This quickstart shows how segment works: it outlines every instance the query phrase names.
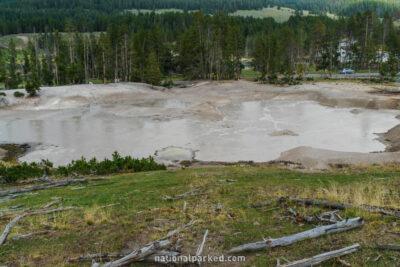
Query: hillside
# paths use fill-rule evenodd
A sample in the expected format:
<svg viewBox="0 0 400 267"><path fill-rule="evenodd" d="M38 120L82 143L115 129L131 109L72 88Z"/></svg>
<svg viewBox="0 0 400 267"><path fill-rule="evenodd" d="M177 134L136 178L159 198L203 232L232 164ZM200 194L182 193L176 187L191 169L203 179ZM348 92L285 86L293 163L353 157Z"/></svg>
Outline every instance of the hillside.
<svg viewBox="0 0 400 267"><path fill-rule="evenodd" d="M275 0L284 6L289 6L301 10L309 10L317 12L328 12L336 14L350 15L358 12L362 12L368 9L372 10L376 10L378 14L382 16L385 11L393 12L394 8L400 8L400 2L397 0Z"/></svg>
<svg viewBox="0 0 400 267"><path fill-rule="evenodd" d="M398 189L398 168L376 167L365 170L350 170L346 173L305 173L267 167L244 167L234 166L115 175L106 180L80 183L7 197L0 204L2 210L14 208L4 213L15 213L1 218L1 233L9 222L19 214L36 210L54 210L45 214L32 214L19 220L0 249L0 264L10 266L91 266L91 259L78 257L97 253L104 254L103 262L114 260L166 235L170 231L189 223L194 224L170 237L170 242L177 244L170 247L169 251L178 251L183 255L194 255L202 240L204 233L209 230L202 255L227 256L230 249L242 244L259 241L265 238L280 238L330 223L317 221L308 223L303 219L307 216L313 217L333 210L316 206L306 206L290 201L284 203L274 202L254 209L253 204L266 203L277 197L308 197L358 205L365 204L399 207L399 194L388 194ZM359 243L362 247L352 254L340 258L353 266L394 266L398 263L397 252L377 249L377 244L397 244L400 236L386 231L399 231L395 217L366 212L356 208L350 208L336 213L345 219L364 216L365 224L352 230L328 235L258 252L248 252L236 254L246 257L246 262L207 264L202 266L276 266L277 259L298 260ZM343 266L333 258L322 266ZM298 214L297 218L291 214L292 210ZM95 261L101 261L98 256Z"/></svg>

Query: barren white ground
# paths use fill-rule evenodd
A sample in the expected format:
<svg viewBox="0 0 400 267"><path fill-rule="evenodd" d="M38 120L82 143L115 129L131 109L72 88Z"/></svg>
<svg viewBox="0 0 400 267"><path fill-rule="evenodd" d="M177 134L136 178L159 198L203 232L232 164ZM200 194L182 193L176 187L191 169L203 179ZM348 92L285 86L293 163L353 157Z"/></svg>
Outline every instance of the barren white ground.
<svg viewBox="0 0 400 267"><path fill-rule="evenodd" d="M143 157L156 154L157 160L168 163L194 158L206 161L224 161L231 162L245 160L264 162L279 158L281 153L299 147L309 147L337 151L367 153L385 150L385 146L376 139L376 133L382 133L399 124L397 98L370 94L371 86L348 83L319 83L288 87L278 87L241 81L237 82L201 82L187 88L175 88L167 91L160 88L151 89L147 85L132 83L101 85L84 85L41 88L40 97L31 99L17 99L12 96L13 91L7 91L10 107L0 109L0 143L32 143L33 149L19 160L28 162L48 159L59 165L81 157L102 159L117 151L124 155ZM302 156L297 149L294 154L296 159ZM283 160L291 160L285 153ZM303 150L312 154L316 151Z"/></svg>

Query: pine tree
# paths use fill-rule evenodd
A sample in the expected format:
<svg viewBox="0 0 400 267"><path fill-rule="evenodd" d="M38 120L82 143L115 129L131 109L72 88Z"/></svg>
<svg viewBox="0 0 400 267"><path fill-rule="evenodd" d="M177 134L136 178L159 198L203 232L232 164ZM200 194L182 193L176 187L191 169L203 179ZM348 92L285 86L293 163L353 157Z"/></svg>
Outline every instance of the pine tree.
<svg viewBox="0 0 400 267"><path fill-rule="evenodd" d="M152 51L149 56L148 63L145 70L145 75L144 77L146 82L152 85L158 85L160 82L162 78L162 73L161 73L156 54L154 51Z"/></svg>
<svg viewBox="0 0 400 267"><path fill-rule="evenodd" d="M4 83L6 79L7 72L6 71L6 67L4 66L6 66L4 53L0 50L0 83Z"/></svg>
<svg viewBox="0 0 400 267"><path fill-rule="evenodd" d="M17 72L17 62L16 64L17 54L15 44L13 40L11 39L9 43L8 49L9 55L9 74L8 87L11 89L16 89L20 83L20 78L18 73Z"/></svg>

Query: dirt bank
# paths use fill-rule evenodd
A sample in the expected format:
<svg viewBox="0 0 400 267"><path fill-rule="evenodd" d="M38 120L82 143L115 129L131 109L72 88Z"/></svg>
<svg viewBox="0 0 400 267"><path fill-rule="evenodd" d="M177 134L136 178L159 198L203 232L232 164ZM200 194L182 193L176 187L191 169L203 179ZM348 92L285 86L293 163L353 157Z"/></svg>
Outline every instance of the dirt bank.
<svg viewBox="0 0 400 267"><path fill-rule="evenodd" d="M387 133L379 134L379 135L378 141L379 140L387 146L385 151L388 152L396 152L400 151L400 124L395 127L386 132Z"/></svg>
<svg viewBox="0 0 400 267"><path fill-rule="evenodd" d="M352 165L364 165L377 164L400 163L400 152L367 153L343 152L321 149L309 147L299 147L297 148L283 152L277 160L278 161L297 163L308 169L326 169L332 167L338 167Z"/></svg>

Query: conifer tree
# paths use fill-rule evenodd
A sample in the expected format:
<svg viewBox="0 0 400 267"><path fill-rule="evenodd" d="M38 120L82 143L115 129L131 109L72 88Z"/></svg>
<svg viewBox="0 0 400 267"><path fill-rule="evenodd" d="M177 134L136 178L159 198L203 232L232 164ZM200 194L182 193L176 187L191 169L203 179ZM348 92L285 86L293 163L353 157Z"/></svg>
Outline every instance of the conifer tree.
<svg viewBox="0 0 400 267"><path fill-rule="evenodd" d="M16 47L14 42L13 39L11 39L8 46L9 60L9 66L8 68L9 72L8 87L11 89L16 89L20 83L20 79L19 74L17 71L17 64L16 59L17 61L17 56Z"/></svg>
<svg viewBox="0 0 400 267"><path fill-rule="evenodd" d="M145 75L144 77L146 82L152 85L158 85L160 82L162 78L162 73L161 73L156 54L154 51L152 51L149 56L148 63L145 70Z"/></svg>

